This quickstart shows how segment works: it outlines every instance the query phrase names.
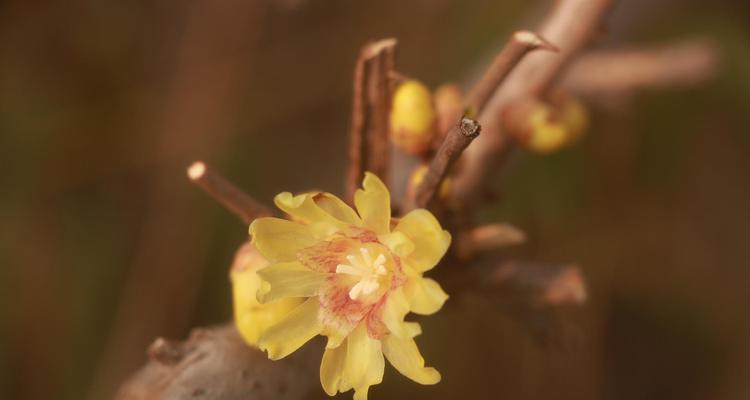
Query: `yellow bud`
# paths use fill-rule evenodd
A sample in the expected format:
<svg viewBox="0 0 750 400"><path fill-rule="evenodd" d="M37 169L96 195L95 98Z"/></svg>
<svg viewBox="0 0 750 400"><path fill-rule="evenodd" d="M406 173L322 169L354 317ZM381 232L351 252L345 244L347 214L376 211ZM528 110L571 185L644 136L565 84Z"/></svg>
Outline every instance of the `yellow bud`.
<svg viewBox="0 0 750 400"><path fill-rule="evenodd" d="M415 168L410 177L409 180L408 190L413 193L423 180L428 168L428 164L423 164L416 168ZM448 175L443 181L439 190L438 195L439 198L444 199L448 197L450 193L452 186L452 180Z"/></svg>
<svg viewBox="0 0 750 400"><path fill-rule="evenodd" d="M463 95L462 91L458 85L454 84L442 84L435 92L434 96L435 106L437 113L437 122L438 134L442 134L447 133L452 126L460 119L464 112Z"/></svg>
<svg viewBox="0 0 750 400"><path fill-rule="evenodd" d="M393 99L390 117L391 139L398 147L410 154L421 155L429 149L433 139L435 130L435 112L430 91L421 82L410 80L403 83L396 89Z"/></svg>
<svg viewBox="0 0 750 400"><path fill-rule="evenodd" d="M566 143L569 136L569 131L562 121L551 118L551 110L549 106L543 105L532 110L529 116L529 133L526 145L530 150L541 153L550 153L555 151L562 147Z"/></svg>
<svg viewBox="0 0 750 400"><path fill-rule="evenodd" d="M257 274L257 271L269 265L268 261L249 243L245 243L237 252L230 273L230 279L232 284L235 325L243 338L249 345L257 347L258 339L266 329L279 321L301 302L298 298L285 298L272 303L260 304L257 299L256 295L263 282Z"/></svg>
<svg viewBox="0 0 750 400"><path fill-rule="evenodd" d="M568 128L570 132L568 141L571 143L576 141L584 135L588 129L590 124L589 114L587 109L583 103L577 98L570 96L566 96L562 106L561 114L564 123Z"/></svg>

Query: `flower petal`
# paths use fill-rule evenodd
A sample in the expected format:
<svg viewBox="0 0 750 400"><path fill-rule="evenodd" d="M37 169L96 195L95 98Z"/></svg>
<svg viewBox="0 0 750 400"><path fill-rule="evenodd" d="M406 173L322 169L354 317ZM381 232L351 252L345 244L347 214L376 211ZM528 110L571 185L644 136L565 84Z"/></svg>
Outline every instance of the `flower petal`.
<svg viewBox="0 0 750 400"><path fill-rule="evenodd" d="M319 304L317 298L312 297L297 307L281 321L270 328L259 338L259 348L264 351L267 351L270 359L277 360L289 355L322 331L322 325L318 317Z"/></svg>
<svg viewBox="0 0 750 400"><path fill-rule="evenodd" d="M259 218L252 222L249 229L252 238L251 242L260 252L266 258L272 262L295 261L298 250L314 245L317 241L315 237L315 232L308 226L293 222L277 218L267 217L269 218Z"/></svg>
<svg viewBox="0 0 750 400"><path fill-rule="evenodd" d="M260 303L268 303L282 298L297 297L310 297L316 295L322 283L327 278L329 274L313 271L303 265L299 262L294 261L274 264L262 269L257 272L263 282L257 293L257 298Z"/></svg>
<svg viewBox="0 0 750 400"><path fill-rule="evenodd" d="M403 287L405 296L409 302L411 311L418 314L425 315L429 315L438 311L442 306L449 296L445 293L437 282L429 278L411 277Z"/></svg>
<svg viewBox="0 0 750 400"><path fill-rule="evenodd" d="M317 193L313 195L313 199L317 205L331 216L350 225L358 226L362 226L362 221L355 211L352 208L339 198L332 194L323 192L321 193Z"/></svg>
<svg viewBox="0 0 750 400"><path fill-rule="evenodd" d="M430 385L438 383L441 378L440 374L436 369L423 366L425 362L413 338L401 338L394 335L390 335L383 339L383 353L388 360L401 374L418 383L425 385Z"/></svg>
<svg viewBox="0 0 750 400"><path fill-rule="evenodd" d="M414 243L414 251L408 256L414 266L420 273L431 269L441 260L450 245L451 237L447 231L443 230L436 218L429 211L422 209L418 209L410 212L399 221L393 232L401 232Z"/></svg>
<svg viewBox="0 0 750 400"><path fill-rule="evenodd" d="M377 239L396 255L402 258L407 257L413 253L415 249L415 243L411 240L402 232L395 231L386 235L382 235Z"/></svg>
<svg viewBox="0 0 750 400"><path fill-rule="evenodd" d="M257 347L259 337L267 329L278 322L291 312L301 301L297 299L289 298L266 305L259 304L255 295L262 282L256 271L266 266L267 262L248 242L238 252L230 274L232 285L234 313L234 319L236 327L245 341L252 346Z"/></svg>
<svg viewBox="0 0 750 400"><path fill-rule="evenodd" d="M347 351L347 346L340 346L336 348L326 348L320 366L320 378L321 384L325 392L330 396L334 396L339 391L343 391L341 387L346 359Z"/></svg>
<svg viewBox="0 0 750 400"><path fill-rule="evenodd" d="M383 309L382 320L390 332L390 333L399 337L406 337L408 333L404 325L404 317L409 312L410 306L402 289L403 288L397 288L388 294L387 300Z"/></svg>
<svg viewBox="0 0 750 400"><path fill-rule="evenodd" d="M380 341L369 337L366 328L364 324L360 324L350 335L347 342L347 350L346 363L344 373L348 382L355 390L354 399L367 399L367 393L370 386L382 382L384 367L384 360Z"/></svg>
<svg viewBox="0 0 750 400"><path fill-rule="evenodd" d="M372 230L378 234L384 234L389 232L391 215L390 200L390 194L384 183L375 175L366 171L363 183L363 189L359 189L355 192L354 201L357 210L365 226Z"/></svg>
<svg viewBox="0 0 750 400"><path fill-rule="evenodd" d="M294 220L309 225L316 233L320 237L326 237L334 233L339 230L346 228L348 224L334 217L322 209L313 199L313 194L306 193L295 196L288 192L283 192L274 197L274 203Z"/></svg>

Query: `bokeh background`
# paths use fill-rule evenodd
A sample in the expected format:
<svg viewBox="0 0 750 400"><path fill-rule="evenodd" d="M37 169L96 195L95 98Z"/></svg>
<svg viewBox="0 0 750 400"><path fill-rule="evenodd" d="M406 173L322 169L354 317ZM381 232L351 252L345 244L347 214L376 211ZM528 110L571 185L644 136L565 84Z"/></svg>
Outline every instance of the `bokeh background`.
<svg viewBox="0 0 750 400"><path fill-rule="evenodd" d="M183 1L4 0L0 8L0 399L109 399L119 383L145 361L145 347L157 336L184 338L193 326L220 324L232 316L227 271L236 247L246 239L246 227L187 181L184 168L195 159L204 159L257 198L268 202L277 191L316 188L342 192L353 66L359 47L368 39L393 36L399 39L398 70L434 86L450 80L467 86L513 29L534 27L550 1L369 0ZM725 0L627 0L615 6L599 47L659 44L696 37L713 38L722 58L716 79L690 88L644 90L615 108L590 102L594 125L583 143L549 157L518 153L498 176L503 200L485 212L482 218L511 222L528 232L529 242L509 255L534 262L579 262L589 283L589 301L584 307L560 311L541 337L513 308L476 294L454 298L444 311L427 321L420 343L427 360L444 374L438 387L419 387L390 370L383 385L371 389L372 398L634 399L750 399L750 261L750 2Z"/></svg>

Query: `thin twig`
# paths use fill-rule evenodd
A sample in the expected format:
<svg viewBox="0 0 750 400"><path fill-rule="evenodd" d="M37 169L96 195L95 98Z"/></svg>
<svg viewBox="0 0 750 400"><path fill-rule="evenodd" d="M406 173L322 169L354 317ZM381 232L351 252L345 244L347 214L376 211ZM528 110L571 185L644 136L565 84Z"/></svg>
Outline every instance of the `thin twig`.
<svg viewBox="0 0 750 400"><path fill-rule="evenodd" d="M504 158L509 148L509 138L501 131L503 115L508 107L520 99L537 96L544 96L571 61L598 33L604 16L611 5L612 0L561 0L537 32L560 49L560 52L536 52L528 55L507 78L503 84L492 96L478 118L482 123L485 132L475 145L469 148L462 160L462 169L454 176L451 202L465 206L475 203L481 196L487 179L496 172L496 167Z"/></svg>
<svg viewBox="0 0 750 400"><path fill-rule="evenodd" d="M523 243L526 239L525 233L518 228L509 224L499 223L494 223L475 227L462 232L457 235L456 242L456 254L460 260L467 261L481 253L491 252L504 247L516 245Z"/></svg>
<svg viewBox="0 0 750 400"><path fill-rule="evenodd" d="M706 81L715 76L719 58L715 44L707 40L690 40L649 48L627 49L594 52L583 56L572 65L562 84L568 89L576 93L593 96L600 95L626 95L638 90L687 86Z"/></svg>
<svg viewBox="0 0 750 400"><path fill-rule="evenodd" d="M489 99L503 81L528 52L537 49L541 49L553 51L559 51L556 47L540 36L530 31L518 31L513 34L511 38L501 51L495 58L478 83L473 87L471 91L467 96L466 104L468 109L473 110L468 114L476 116L481 112Z"/></svg>
<svg viewBox="0 0 750 400"><path fill-rule="evenodd" d="M405 209L420 208L426 208L430 206L443 180L453 165L467 146L480 134L481 127L477 121L464 117L460 122L449 131L441 146L431 161L427 171L420 184L416 189L412 204L405 204Z"/></svg>
<svg viewBox="0 0 750 400"><path fill-rule="evenodd" d="M347 198L352 199L354 193L359 186L365 171L369 171L388 181L389 167L388 116L390 111L392 90L392 79L397 41L391 38L370 43L364 46L356 63L354 79L352 121L349 157L349 168L346 178L346 186Z"/></svg>
<svg viewBox="0 0 750 400"><path fill-rule="evenodd" d="M260 217L272 215L272 212L265 206L257 201L237 187L219 173L210 168L203 161L196 161L188 168L187 173L189 179L240 219L244 224L249 224L255 219Z"/></svg>
<svg viewBox="0 0 750 400"><path fill-rule="evenodd" d="M491 286L503 287L528 297L532 303L539 306L557 306L569 304L579 305L584 303L587 298L587 293L584 279L579 267L574 265L556 266L548 266L514 262L507 262L496 267L493 271L488 282Z"/></svg>

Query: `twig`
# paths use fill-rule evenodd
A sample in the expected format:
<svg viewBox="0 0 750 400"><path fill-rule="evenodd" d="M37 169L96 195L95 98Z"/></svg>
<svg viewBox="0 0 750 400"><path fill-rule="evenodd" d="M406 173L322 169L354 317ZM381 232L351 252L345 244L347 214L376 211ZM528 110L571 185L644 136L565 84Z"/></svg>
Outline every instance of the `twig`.
<svg viewBox="0 0 750 400"><path fill-rule="evenodd" d="M525 233L516 227L508 224L499 223L483 225L469 229L459 234L456 240L456 254L459 259L466 261L481 253L490 252L504 247L516 245L523 243L526 239Z"/></svg>
<svg viewBox="0 0 750 400"><path fill-rule="evenodd" d="M574 304L578 305L584 303L587 297L587 293L583 277L579 268L575 265L559 266L546 266L513 262L507 262L496 267L489 280L492 285L507 288L530 298L533 304L540 306L557 306L569 304Z"/></svg>
<svg viewBox="0 0 750 400"><path fill-rule="evenodd" d="M122 385L115 398L119 400L179 399L196 398L227 399L250 398L259 400L268 399L280 399L293 400L307 398L318 387L317 374L320 357L319 351L313 346L306 346L282 362L270 361L264 353L245 344L232 324L219 327L193 330L188 339L182 342L157 339L149 348L149 362Z"/></svg>
<svg viewBox="0 0 750 400"><path fill-rule="evenodd" d="M719 58L715 44L707 40L690 40L656 47L605 51L601 51L585 55L573 64L562 84L571 91L585 95L625 95L641 89L677 87L687 86L706 81L715 76Z"/></svg>
<svg viewBox="0 0 750 400"><path fill-rule="evenodd" d="M187 174L190 180L223 205L228 210L238 217L244 224L249 224L255 219L260 217L272 215L272 212L266 207L238 188L219 173L210 168L203 161L196 161L187 169Z"/></svg>
<svg viewBox="0 0 750 400"><path fill-rule="evenodd" d="M370 43L364 46L356 63L354 79L352 121L349 157L349 167L346 179L346 190L348 199L352 199L354 193L359 186L365 171L372 172L384 180L388 180L390 159L389 154L388 129L388 116L390 111L392 88L392 75L395 59L395 49L397 41L391 38Z"/></svg>
<svg viewBox="0 0 750 400"><path fill-rule="evenodd" d="M418 208L424 208L429 207L437 192L445 176L464 150L480 133L481 127L477 121L464 117L461 121L450 130L447 135L441 146L431 161L427 171L420 184L416 189L412 204L405 204L405 209Z"/></svg>
<svg viewBox="0 0 750 400"><path fill-rule="evenodd" d="M513 34L511 38L501 51L495 58L490 66L479 81L467 96L466 104L468 109L474 111L468 114L477 116L483 109L489 99L507 76L524 57L529 52L536 49L541 49L553 51L559 51L556 47L538 35L530 31L518 31Z"/></svg>
<svg viewBox="0 0 750 400"><path fill-rule="evenodd" d="M466 206L470 205L479 199L487 179L490 175L495 173L497 164L502 161L509 147L509 139L501 130L503 115L508 106L525 97L542 96L546 93L575 55L595 37L598 32L604 16L611 4L611 0L561 0L538 31L540 35L556 45L560 52L537 52L530 54L522 61L490 99L478 118L482 123L485 132L475 145L468 148L462 161L462 167L453 178L452 202Z"/></svg>

